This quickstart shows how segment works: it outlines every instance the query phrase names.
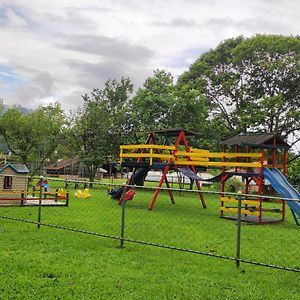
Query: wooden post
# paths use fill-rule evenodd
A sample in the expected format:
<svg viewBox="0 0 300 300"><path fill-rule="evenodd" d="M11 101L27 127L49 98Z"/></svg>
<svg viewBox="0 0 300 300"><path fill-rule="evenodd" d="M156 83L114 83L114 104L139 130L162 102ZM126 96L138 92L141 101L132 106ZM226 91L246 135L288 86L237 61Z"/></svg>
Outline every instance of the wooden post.
<svg viewBox="0 0 300 300"><path fill-rule="evenodd" d="M261 156L260 162L261 164L260 169L260 173L259 190L259 195L262 196L263 194L263 189L264 167L264 150L261 146ZM259 197L259 210L258 223L261 223L262 219L262 201L263 201L262 197Z"/></svg>
<svg viewBox="0 0 300 300"><path fill-rule="evenodd" d="M275 168L277 163L277 155L276 151L277 153L276 144L276 136L274 136L273 139L273 146L274 146L272 154L272 168Z"/></svg>
<svg viewBox="0 0 300 300"><path fill-rule="evenodd" d="M39 198L38 213L37 226L38 230L40 228L41 216L42 199L43 185L42 187L43 180L43 176L41 176L40 179L40 185Z"/></svg>
<svg viewBox="0 0 300 300"><path fill-rule="evenodd" d="M21 206L25 205L24 204L24 200L25 196L24 198L24 192L21 192Z"/></svg>
<svg viewBox="0 0 300 300"><path fill-rule="evenodd" d="M224 174L225 172L225 167L226 166L222 165L222 170L221 168L222 172L221 170L222 173L221 178L221 198L225 197L224 196L225 188L226 177L228 177ZM226 145L222 145L222 152L225 153L226 153ZM224 215L224 211L222 210L220 210L221 217L225 216ZM221 200L221 209L224 205L224 201ZM225 156L222 156L222 162L225 162Z"/></svg>

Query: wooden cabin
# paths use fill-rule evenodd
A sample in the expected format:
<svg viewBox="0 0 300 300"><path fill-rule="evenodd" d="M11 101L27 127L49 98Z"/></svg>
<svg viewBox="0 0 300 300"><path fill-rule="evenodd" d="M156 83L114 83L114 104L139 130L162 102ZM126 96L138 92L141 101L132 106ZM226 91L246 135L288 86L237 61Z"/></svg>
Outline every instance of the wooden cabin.
<svg viewBox="0 0 300 300"><path fill-rule="evenodd" d="M47 176L64 178L68 179L89 178L89 173L85 165L84 164L81 160L79 156L75 156L75 157L68 159L61 160L52 164L48 165L46 168L46 172ZM103 173L104 174L108 172L106 170L102 168L98 168L97 171L95 178L100 179L104 178L103 177Z"/></svg>
<svg viewBox="0 0 300 300"><path fill-rule="evenodd" d="M28 177L29 170L25 164L17 164L9 163L0 166L0 204L19 204L21 201L21 193L27 191L28 185L28 181L29 175Z"/></svg>

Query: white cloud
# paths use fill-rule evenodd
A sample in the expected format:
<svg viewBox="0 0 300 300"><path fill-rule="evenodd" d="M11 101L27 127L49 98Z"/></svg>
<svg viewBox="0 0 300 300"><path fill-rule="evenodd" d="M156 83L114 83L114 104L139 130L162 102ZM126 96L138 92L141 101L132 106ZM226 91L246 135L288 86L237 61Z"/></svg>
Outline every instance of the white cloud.
<svg viewBox="0 0 300 300"><path fill-rule="evenodd" d="M225 39L239 35L251 36L257 33L298 34L300 25L298 14L300 4L297 0L281 1L254 0L249 2L234 0L200 0L172 0L168 1L152 0L139 1L135 0L59 0L48 1L32 0L1 0L0 5L0 83L4 88L0 97L6 98L9 102L27 105L31 107L51 101L61 101L65 109L73 108L82 103L81 96L93 87L101 87L108 78L130 77L138 86L157 68L164 68L172 72L175 78L202 53ZM10 76L4 75L8 68Z"/></svg>
<svg viewBox="0 0 300 300"><path fill-rule="evenodd" d="M13 27L26 26L27 24L26 20L19 15L13 10L10 8L8 8L4 10L3 16L6 20L6 25L9 26Z"/></svg>

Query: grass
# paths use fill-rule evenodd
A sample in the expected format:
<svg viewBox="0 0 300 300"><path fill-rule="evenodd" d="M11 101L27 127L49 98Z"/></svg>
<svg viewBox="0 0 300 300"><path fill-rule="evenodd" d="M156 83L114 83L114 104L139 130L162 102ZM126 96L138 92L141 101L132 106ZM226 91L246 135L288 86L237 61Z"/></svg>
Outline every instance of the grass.
<svg viewBox="0 0 300 300"><path fill-rule="evenodd" d="M299 281L299 273L295 273L243 264L238 270L231 261L126 242L125 249L118 249L119 241L45 227L38 230L35 225L0 219L0 261L0 299L7 299L299 299L300 288ZM206 196L208 208L203 210L195 194L176 195L176 205L171 205L166 194L162 191L152 212L146 210L153 192L139 190L133 201L126 206L126 237L136 239L224 255L235 256L236 223L218 217L218 202L215 197ZM83 229L118 236L120 231L121 208L107 197L105 189L92 190L93 197L89 199L74 199L71 191L70 207L42 208L42 221L54 224ZM242 257L249 258L264 262L299 267L299 230L293 223L290 214L284 224L263 226L254 226L242 225ZM35 221L37 217L37 207L1 208L0 214L28 219Z"/></svg>

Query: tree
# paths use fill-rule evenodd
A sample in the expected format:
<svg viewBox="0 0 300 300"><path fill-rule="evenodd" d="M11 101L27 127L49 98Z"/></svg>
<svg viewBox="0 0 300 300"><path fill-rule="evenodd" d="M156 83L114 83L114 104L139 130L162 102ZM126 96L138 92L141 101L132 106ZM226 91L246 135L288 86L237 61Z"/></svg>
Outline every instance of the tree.
<svg viewBox="0 0 300 300"><path fill-rule="evenodd" d="M199 136L195 137L195 139L190 139L190 141L194 147L201 147L213 149L212 138L213 132L214 131L210 130L213 125L209 117L209 105L207 100L199 91L195 89L191 89L186 85L177 85L174 91L174 98L173 103L170 109L170 123L171 127L184 129L193 131L199 133Z"/></svg>
<svg viewBox="0 0 300 300"><path fill-rule="evenodd" d="M136 95L133 100L132 115L134 127L135 127L137 131L158 129L170 126L171 113L171 109L174 99L174 89L173 78L170 73L163 70L155 70L153 76L148 77L145 81L142 88L138 88Z"/></svg>
<svg viewBox="0 0 300 300"><path fill-rule="evenodd" d="M32 172L39 170L46 159L50 159L54 154L62 138L62 129L65 118L60 106L58 103L44 107L40 107L34 111L28 114L24 114L17 108L10 108L0 117L0 133L3 137L9 149L15 156L19 157L22 163L27 164L30 160L34 160L38 162L35 169Z"/></svg>
<svg viewBox="0 0 300 300"><path fill-rule="evenodd" d="M282 134L286 138L291 135L299 134L300 126L300 112L299 108L300 98L300 38L271 35L258 35L251 38L238 37L233 39L229 39L220 44L217 48L204 54L191 65L190 69L179 78L178 85L187 84L191 88L196 89L205 95L211 104L210 115L221 120L229 133L233 133L257 131L269 133L273 132Z"/></svg>
<svg viewBox="0 0 300 300"><path fill-rule="evenodd" d="M110 155L115 159L119 157L119 146L127 141L128 136L133 129L131 119L132 103L132 99L130 96L133 91L133 85L129 78L122 77L119 82L115 79L110 80L106 81L104 90L94 90L93 95L98 102L102 105L106 112L109 118L108 140L110 144Z"/></svg>
<svg viewBox="0 0 300 300"><path fill-rule="evenodd" d="M136 95L133 100L133 107L132 111L133 119L137 131L148 130L154 130L168 128L180 128L194 131L200 134L197 138L189 140L195 146L199 146L213 148L211 141L213 133L209 128L214 125L209 118L209 103L205 97L197 89L191 88L186 84L174 85L171 74L163 70L155 70L153 76L147 78L142 88L138 90Z"/></svg>
<svg viewBox="0 0 300 300"><path fill-rule="evenodd" d="M117 159L119 156L119 148L120 144L124 143L130 130L130 124L129 120L131 103L129 96L133 90L133 86L128 78L121 78L120 83L114 79L106 81L104 90L95 89L88 95L83 95L84 104L82 108L77 111L76 115L73 116L73 124L72 129L75 140L77 152L88 169L90 181L93 181L98 167L100 167L110 159Z"/></svg>
<svg viewBox="0 0 300 300"><path fill-rule="evenodd" d="M110 149L107 137L109 126L109 118L104 108L100 106L97 102L85 95L83 108L79 109L74 117L73 124L71 131L73 134L73 138L75 154L79 154L82 162L84 163L88 170L90 181L93 181L98 168L102 166L105 161L106 156Z"/></svg>
<svg viewBox="0 0 300 300"><path fill-rule="evenodd" d="M287 175L288 173L288 181L295 185L300 185L300 155L293 155L293 153L290 157L288 164L288 170Z"/></svg>
<svg viewBox="0 0 300 300"><path fill-rule="evenodd" d="M59 103L56 103L45 106L41 106L35 110L35 111L28 115L35 129L35 135L37 139L37 143L33 149L33 157L37 159L41 164L47 159L51 160L55 160L60 156L57 152L64 140L65 136L64 137L65 127L67 124L66 117Z"/></svg>

